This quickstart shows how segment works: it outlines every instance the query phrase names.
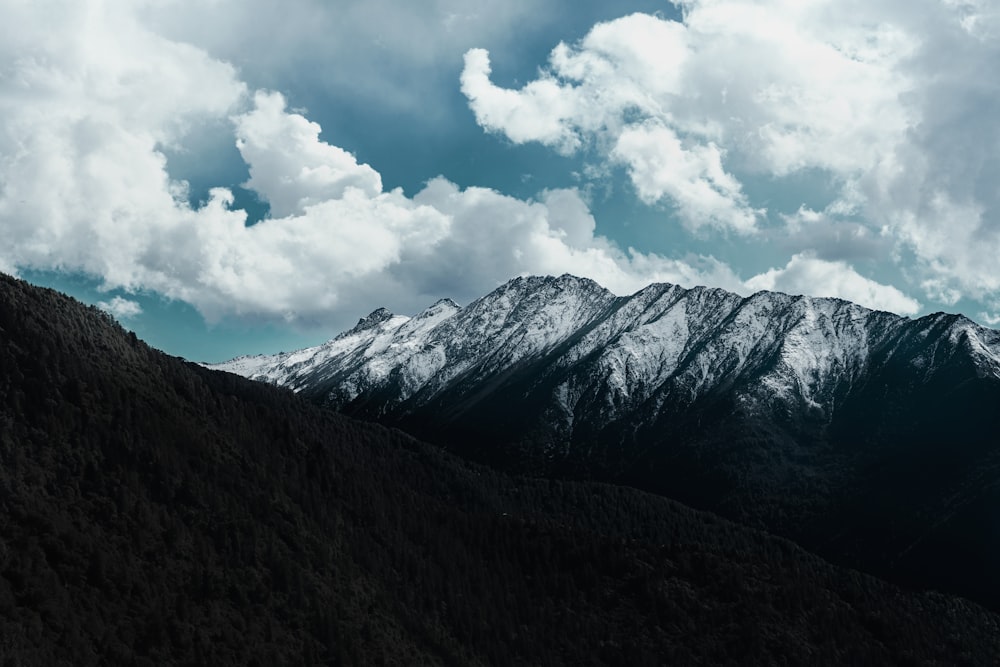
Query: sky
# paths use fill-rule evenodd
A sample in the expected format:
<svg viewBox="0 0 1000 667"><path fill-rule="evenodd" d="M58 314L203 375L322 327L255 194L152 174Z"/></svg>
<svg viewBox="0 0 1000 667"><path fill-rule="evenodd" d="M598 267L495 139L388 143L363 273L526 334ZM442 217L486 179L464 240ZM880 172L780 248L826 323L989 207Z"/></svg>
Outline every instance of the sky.
<svg viewBox="0 0 1000 667"><path fill-rule="evenodd" d="M379 306L412 316L444 296L465 304L518 275L570 273L588 277L625 296L654 281L720 287L746 295L762 289L841 298L913 318L936 311L960 312L987 326L1000 326L1000 10L991 0L627 0L611 3L583 0L365 0L264 2L256 0L0 0L0 270L100 306L157 348L200 362L294 349L323 342Z"/></svg>

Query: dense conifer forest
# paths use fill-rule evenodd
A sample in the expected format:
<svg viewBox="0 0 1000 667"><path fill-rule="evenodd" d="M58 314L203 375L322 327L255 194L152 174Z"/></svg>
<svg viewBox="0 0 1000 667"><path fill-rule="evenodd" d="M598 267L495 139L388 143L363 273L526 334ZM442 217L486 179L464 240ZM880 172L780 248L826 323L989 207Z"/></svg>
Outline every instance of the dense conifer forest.
<svg viewBox="0 0 1000 667"><path fill-rule="evenodd" d="M831 565L792 544L652 495L616 486L512 477L467 463L401 433L322 410L283 390L210 371L151 349L104 315L57 293L0 275L0 655L4 665L561 664L659 665L664 664L994 664L1000 661L999 617L961 598L899 589L872 577Z"/></svg>

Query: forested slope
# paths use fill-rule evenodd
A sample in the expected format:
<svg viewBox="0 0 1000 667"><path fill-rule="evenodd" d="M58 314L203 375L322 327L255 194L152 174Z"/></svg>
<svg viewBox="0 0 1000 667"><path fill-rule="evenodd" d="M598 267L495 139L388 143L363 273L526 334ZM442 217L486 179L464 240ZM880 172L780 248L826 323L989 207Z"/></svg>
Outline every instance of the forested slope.
<svg viewBox="0 0 1000 667"><path fill-rule="evenodd" d="M657 497L614 486L512 478L456 459L393 430L358 423L308 404L286 391L207 370L150 349L100 313L57 293L0 275L0 655L10 664L175 664L631 664L990 664L1000 659L998 617L962 599L901 591L876 579L830 565L791 544Z"/></svg>

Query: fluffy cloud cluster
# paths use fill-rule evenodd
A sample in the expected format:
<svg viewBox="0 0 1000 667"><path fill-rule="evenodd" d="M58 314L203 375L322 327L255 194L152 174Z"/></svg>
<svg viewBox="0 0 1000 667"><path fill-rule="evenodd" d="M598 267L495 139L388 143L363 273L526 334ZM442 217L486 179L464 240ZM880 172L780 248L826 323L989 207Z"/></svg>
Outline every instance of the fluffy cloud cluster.
<svg viewBox="0 0 1000 667"><path fill-rule="evenodd" d="M570 154L594 138L610 159L626 166L641 197L649 203L666 198L677 207L681 218L692 230L707 225L748 233L753 232L759 212L750 209L738 182L722 168L722 151L712 142L692 145L679 130L656 113L663 104L657 97L673 94L679 83L670 71L685 59L683 49L676 44L677 23L639 14L598 26L584 39L580 50L574 51L562 43L551 55L552 72L516 91L499 88L490 81L490 60L486 51L476 48L466 53L461 86L479 123L488 130L502 132L517 144L535 140ZM605 56L604 49L621 52L610 58ZM629 61L623 68L618 59Z"/></svg>
<svg viewBox="0 0 1000 667"><path fill-rule="evenodd" d="M575 47L560 43L551 53L548 70L518 91L499 88L490 81L489 54L479 49L468 51L461 84L479 123L486 129L503 133L515 142L538 141L568 153L591 143L628 168L639 192L646 199L666 197L676 202L685 221L696 227L704 214L691 208L678 194L681 184L712 189L729 205L728 218L718 202L713 221L746 231L755 221L737 182L721 168L723 157L745 169L780 175L811 167L847 174L872 169L912 125L912 117L898 99L915 85L898 67L915 48L915 40L899 28L873 21L872 13L850 3L729 0L686 2L683 23L639 13L596 26ZM650 154L664 156L651 166Z"/></svg>
<svg viewBox="0 0 1000 667"><path fill-rule="evenodd" d="M149 29L135 8L152 12L160 2L91 1L59 3L58 11L24 2L7 3L0 26L0 221L0 270L32 268L81 271L101 278L108 289L151 290L192 304L209 319L231 316L302 321L342 321L379 303L409 313L442 295L468 301L515 275L569 272L589 276L622 294L654 281L717 285L744 292L761 283L781 289L816 291L803 275L840 285L838 295L868 300L871 305L911 312L913 303L894 290L863 279L847 264L806 257L745 283L731 268L709 256L672 259L621 248L599 234L584 197L573 188L540 192L533 200L517 199L487 188L461 188L439 176L411 197L398 190L385 190L377 170L320 137L320 127L287 107L280 93L249 90L234 68L203 51ZM725 167L730 135L706 121L678 123L651 113L664 86L680 95L688 84L675 66L693 57L688 44L621 88L611 86L625 66L643 70L645 49L662 42L661 23L676 35L691 29L649 17L630 17L631 39L610 28L595 29L590 43L617 57L614 67L586 49L562 48L556 60L564 76L595 80L592 87L545 79L528 93L497 90L488 82L482 52L472 52L462 85L493 114L484 124L525 140L542 140L566 152L596 140L613 160L625 164L644 200L671 200L692 227L719 227L752 234L761 212L750 207L739 183ZM226 122L251 175L246 185L270 204L271 217L250 226L227 188L214 188L203 205L190 205L186 183L170 179L163 151L179 142L190 128L206 122ZM104 304L121 318L139 315L138 303L118 297ZM760 159L797 164L805 158L788 149ZM539 125L534 120L555 109L557 121Z"/></svg>
<svg viewBox="0 0 1000 667"><path fill-rule="evenodd" d="M0 131L0 267L11 272L23 268L81 271L101 278L108 289L149 290L191 303L210 319L231 316L319 320L385 303L409 311L444 293L466 300L517 274L571 272L591 276L618 290L630 291L653 279L697 279L701 265L717 270L711 259L684 262L625 252L595 233L595 222L576 190L543 191L535 201L523 201L483 188L462 189L439 177L411 199L398 190L384 192L378 172L345 151L320 139L320 127L288 109L281 94L261 92L250 95L232 67L193 47L166 39L147 29L124 2L69 2L57 13L19 2L6 7L0 44L0 107L4 121ZM200 208L189 205L186 184L170 180L163 152L200 121L232 118L234 139L251 172L247 185L271 205L271 217L251 226L226 188L215 188ZM104 306L121 317L138 315L132 301L118 297Z"/></svg>
<svg viewBox="0 0 1000 667"><path fill-rule="evenodd" d="M245 92L232 67L190 47L160 38L136 22L128 11L114 3L80 2L40 7L32 2L5 3L0 31L0 224L5 242L0 246L0 266L9 271L19 266L79 270L104 277L108 284L175 291L174 266L163 247L176 241L187 249L186 228L197 225L199 214L184 206L184 184L169 181L160 147L172 145L196 119L226 114Z"/></svg>
<svg viewBox="0 0 1000 667"><path fill-rule="evenodd" d="M920 303L904 294L893 286L883 285L862 276L845 262L825 260L804 253L794 255L785 268L771 269L748 280L745 287L755 290L771 290L794 294L808 294L813 296L842 298L870 308L884 310L911 316L920 310Z"/></svg>
<svg viewBox="0 0 1000 667"><path fill-rule="evenodd" d="M748 233L765 225L763 206L755 206L745 184L751 181L778 183L792 174L818 174L835 193L824 206L821 223L792 229L799 237L812 231L814 252L829 255L831 238L846 251L879 248L885 259L916 257L908 273L930 298L968 296L1000 304L1000 275L990 266L1000 251L999 127L996 122L1000 90L988 74L1000 60L1000 22L994 4L977 0L902 0L794 2L790 0L675 0L684 17L678 22L640 13L597 25L577 44L558 44L538 78L517 90L500 88L490 80L490 59L482 49L467 52L461 86L480 125L517 143L536 141L565 153L595 151L625 168L642 200L669 202L689 229L722 228ZM911 304L883 291L884 303L909 312ZM802 258L792 260L783 276L804 275ZM821 290L823 283L797 283L795 289Z"/></svg>
<svg viewBox="0 0 1000 667"><path fill-rule="evenodd" d="M471 187L463 190L442 176L432 179L410 199L399 190L383 192L378 174L338 148L320 140L320 127L287 110L280 94L257 93L253 110L235 118L239 149L250 168L250 186L272 205L272 218L246 229L235 242L211 244L227 253L215 258L212 284L230 284L232 300L251 282L272 303L286 302L290 312L313 315L346 300L363 308L373 303L399 304L409 309L439 294L449 294L459 299L472 299L515 275L572 273L590 276L614 290L629 293L655 280L690 283L711 281L737 287L742 284L724 265L710 258L674 260L622 249L595 233L596 224L581 194L575 189L548 190L529 202L487 188ZM313 300L324 293L330 297L314 305ZM293 294L276 293L292 285Z"/></svg>

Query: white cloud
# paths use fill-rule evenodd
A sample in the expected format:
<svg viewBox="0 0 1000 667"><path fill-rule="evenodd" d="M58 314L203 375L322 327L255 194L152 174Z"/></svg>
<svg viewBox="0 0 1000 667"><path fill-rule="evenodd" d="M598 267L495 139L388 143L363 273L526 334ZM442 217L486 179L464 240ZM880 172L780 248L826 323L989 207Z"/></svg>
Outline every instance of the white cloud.
<svg viewBox="0 0 1000 667"><path fill-rule="evenodd" d="M744 232L762 226L761 210L745 184L763 180L779 186L791 175L808 173L825 180L833 194L822 206L823 220L797 229L799 247L817 246L826 256L880 253L885 261L917 261L906 269L915 284L932 286L927 295L953 304L961 295L982 300L1000 296L1000 278L992 265L1000 251L999 126L1000 90L988 76L1000 61L1000 16L995 3L978 0L815 0L676 0L683 11L682 22L637 14L598 24L578 43L556 45L538 78L519 89L501 89L489 80L488 53L469 52L462 78L463 89L480 125L517 143L535 140L564 152L596 150L610 163L624 165L643 201L670 201L689 229L726 228ZM794 210L771 209L771 213L794 215Z"/></svg>
<svg viewBox="0 0 1000 667"><path fill-rule="evenodd" d="M188 46L162 39L135 22L127 8L111 1L39 6L31 3L8 3L3 10L4 35L0 42L0 224L5 242L0 247L0 266L79 269L105 278L108 284L134 287L150 283L148 272L137 272L137 257L152 248L154 240L171 235L187 217L198 215L183 206L184 184L169 181L159 147L175 142L188 125L202 118L224 115L240 101L246 89L230 66ZM164 288L163 280L152 280L154 288Z"/></svg>
<svg viewBox="0 0 1000 667"><path fill-rule="evenodd" d="M885 27L834 31L828 36L814 28L827 11L816 2L810 11L736 1L689 3L683 23L639 14L596 25L578 45L559 44L551 53L548 71L519 90L502 89L490 83L488 54L481 50L468 51L461 84L480 125L491 131L504 133L514 142L538 141L568 153L593 142L610 159L626 166L641 198L648 202L665 199L675 203L681 220L694 229L709 224L742 232L752 231L761 213L748 204L740 182L722 164L727 159L747 169L779 175L811 167L853 173L870 169L907 128L908 114L897 102L910 83L891 68L911 46L902 32Z"/></svg>
<svg viewBox="0 0 1000 667"><path fill-rule="evenodd" d="M835 297L851 301L869 308L888 311L903 315L913 315L920 310L921 304L892 286L878 283L859 274L853 267L842 261L835 262L819 259L806 253L801 253L792 257L784 268L773 268L746 281L746 287L752 290L773 290L793 294L803 294L822 297Z"/></svg>
<svg viewBox="0 0 1000 667"><path fill-rule="evenodd" d="M815 2L726 0L685 2L685 24L694 55L685 73L685 96L691 101L678 112L684 124L715 124L726 143L739 147L749 167L780 175L807 168L822 168L839 174L871 168L904 134L913 120L908 108L900 104L900 97L910 91L915 82L900 66L918 45L919 39L894 21L893 0L869 3L820 0ZM708 120L699 122L697 114L704 114Z"/></svg>
<svg viewBox="0 0 1000 667"><path fill-rule="evenodd" d="M469 99L480 125L489 131L505 133L515 143L537 141L555 147L565 154L569 154L578 148L581 142L579 136L566 122L574 116L579 100L551 77L544 77L529 84L518 92L495 87L489 79L491 69L488 53L482 49L471 49L465 55L465 67L461 76L461 90Z"/></svg>
<svg viewBox="0 0 1000 667"><path fill-rule="evenodd" d="M280 217L302 213L306 207L326 200L342 198L348 188L355 188L368 198L379 195L383 190L380 175L368 165L359 165L353 155L336 146L319 141L320 126L298 114L286 112L282 95L259 92L254 97L254 112L237 117L237 145L244 159L250 166L251 179L244 185L254 190L269 202L272 217Z"/></svg>
<svg viewBox="0 0 1000 667"><path fill-rule="evenodd" d="M620 247L599 234L584 198L576 189L547 190L526 201L486 188L462 188L440 176L410 198L398 189L385 192L379 172L322 137L320 126L288 108L280 93L258 91L251 96L235 68L192 46L168 39L147 28L125 0L65 3L56 9L23 3L4 6L0 24L0 230L0 267L82 271L101 278L107 289L148 290L192 304L208 318L239 317L342 323L379 303L409 313L442 295L468 301L515 275L572 273L591 277L619 293L629 293L653 281L712 285L745 292L746 286L729 266L709 256L664 257ZM726 166L728 135L706 122L678 124L649 112L641 124L632 121L629 108L655 109L655 95L673 95L689 83L670 72L694 56L681 28L650 17L632 19L642 37L628 41L611 26L593 31L581 49L562 48L553 58L564 71L534 98L518 97L505 111L502 102L490 102L499 126L567 150L592 142L630 170L638 192L647 199L672 201L693 228L717 227L750 233L759 216ZM216 187L199 208L188 204L187 184L170 179L162 150L182 140L188 129L204 122L231 122L232 138L250 170L248 186L270 203L272 216L249 227L230 190ZM889 287L868 281L845 265L797 255L788 266L752 280L811 291L832 283L840 295L904 312L914 303ZM558 99L579 88L578 104L561 107L556 125L533 125L534 103L555 110ZM663 50L664 60L639 73L637 65L664 35L681 41ZM622 68L637 70L626 86L590 90L587 80L614 82ZM123 318L137 314L137 303L118 297L102 304ZM488 96L496 93L487 77L472 82ZM603 112L609 95L621 114Z"/></svg>
<svg viewBox="0 0 1000 667"><path fill-rule="evenodd" d="M613 159L627 165L631 179L641 199L650 204L667 197L675 206L682 220L693 230L706 226L729 228L745 234L754 233L757 218L764 211L754 211L749 208L739 182L722 168L723 152L713 143L685 148L676 133L669 128L652 123L647 125L629 127L621 132L610 154Z"/></svg>
<svg viewBox="0 0 1000 667"><path fill-rule="evenodd" d="M439 177L410 199L399 190L384 191L379 173L320 137L320 126L289 110L281 94L260 92L249 97L234 68L192 47L168 40L146 29L124 2L67 3L63 13L26 4L4 10L6 31L0 97L5 121L0 131L0 267L82 271L101 278L106 289L148 289L192 304L210 320L229 316L310 321L343 319L380 302L410 312L442 294L468 301L517 274L569 272L590 276L617 290L631 291L654 279L695 279L703 268L724 273L711 259L671 260L622 250L595 232L595 221L577 190L545 190L536 201L519 200L485 188L462 189ZM251 171L247 185L270 203L272 216L249 227L245 211L233 209L233 194L216 187L201 207L189 206L185 183L170 180L161 148L180 140L189 126L221 119L232 119L232 138ZM131 302L119 297L103 304L121 316L132 315Z"/></svg>
<svg viewBox="0 0 1000 667"><path fill-rule="evenodd" d="M680 72L690 55L682 25L642 14L636 14L594 27L577 50L560 43L549 57L551 70L519 90L502 89L491 82L489 54L483 49L468 50L460 83L479 124L489 131L504 133L513 143L541 142L567 155L593 142L613 161L626 167L641 198L649 204L664 199L674 204L683 222L693 230L708 225L750 234L760 213L748 207L740 185L722 166L723 152L714 143L688 139L691 129L674 124L664 104L681 90ZM635 123L628 120L629 115L637 116Z"/></svg>
<svg viewBox="0 0 1000 667"><path fill-rule="evenodd" d="M470 188L463 190L443 178L437 178L413 198L416 203L430 206L448 215L452 221L451 233L433 249L433 254L417 262L405 261L391 272L408 283L433 285L462 275L465 298L476 297L514 275L571 273L590 277L618 294L631 293L653 281L739 285L739 279L725 265L709 257L669 259L632 250L624 251L603 237L595 235L595 222L577 190L546 191L538 202L527 202L484 188Z"/></svg>
<svg viewBox="0 0 1000 667"><path fill-rule="evenodd" d="M126 299L119 296L115 296L109 301L101 301L96 304L97 307L109 313L120 320L130 319L141 315L143 311L139 303L135 301Z"/></svg>

